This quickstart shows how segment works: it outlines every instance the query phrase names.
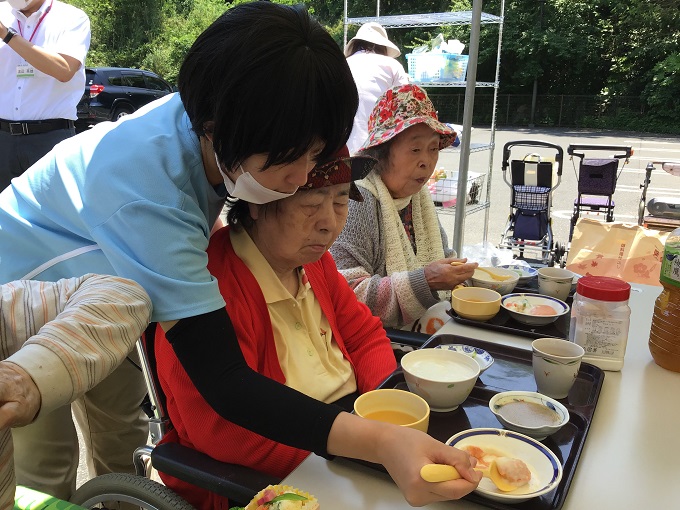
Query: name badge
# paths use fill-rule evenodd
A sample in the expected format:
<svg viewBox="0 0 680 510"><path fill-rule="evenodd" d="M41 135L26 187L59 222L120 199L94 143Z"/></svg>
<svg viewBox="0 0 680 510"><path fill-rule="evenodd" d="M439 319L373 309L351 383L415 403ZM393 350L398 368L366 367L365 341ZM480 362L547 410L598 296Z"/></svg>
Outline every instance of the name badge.
<svg viewBox="0 0 680 510"><path fill-rule="evenodd" d="M35 69L29 64L19 64L16 68L16 76L19 78L31 78L35 76Z"/></svg>

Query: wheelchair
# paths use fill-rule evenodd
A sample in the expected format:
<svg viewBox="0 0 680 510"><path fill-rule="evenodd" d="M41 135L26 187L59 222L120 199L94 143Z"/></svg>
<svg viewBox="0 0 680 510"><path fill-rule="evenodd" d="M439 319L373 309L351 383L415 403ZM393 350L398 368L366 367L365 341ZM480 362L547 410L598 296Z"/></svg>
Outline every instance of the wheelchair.
<svg viewBox="0 0 680 510"><path fill-rule="evenodd" d="M147 460L157 470L186 482L228 498L231 506L245 506L257 493L268 485L281 483L280 479L245 466L221 462L201 452L177 443L158 444L171 425L163 405L164 397L156 377L153 350L153 340L155 333L155 323L145 331L144 339L139 339L136 346L141 362L141 366L148 392L147 399L143 407L148 416L151 444L143 445L136 449L133 455L135 474L113 473L98 476L87 481L75 493L69 502L88 509L109 509L120 508L123 503L125 508L139 508L145 510L196 510L193 506L169 488L149 478ZM424 334L387 328L387 335L391 342L418 348L430 337Z"/></svg>

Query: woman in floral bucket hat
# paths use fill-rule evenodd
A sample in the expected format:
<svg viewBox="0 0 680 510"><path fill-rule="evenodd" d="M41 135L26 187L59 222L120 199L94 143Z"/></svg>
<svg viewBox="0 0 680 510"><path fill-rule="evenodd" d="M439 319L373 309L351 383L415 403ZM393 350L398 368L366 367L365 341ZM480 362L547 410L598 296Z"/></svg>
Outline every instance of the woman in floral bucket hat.
<svg viewBox="0 0 680 510"><path fill-rule="evenodd" d="M431 334L446 321L451 290L471 277L477 265L456 257L441 226L426 184L435 169L440 151L453 143L457 133L438 119L433 105L424 90L415 85L410 84L389 89L375 105L368 123L369 135L358 154L374 156L379 161L372 172L357 184L365 201L350 205L348 221L344 230L330 250L340 270L350 284L360 301L366 303L374 314L380 317L384 326L416 330Z"/></svg>

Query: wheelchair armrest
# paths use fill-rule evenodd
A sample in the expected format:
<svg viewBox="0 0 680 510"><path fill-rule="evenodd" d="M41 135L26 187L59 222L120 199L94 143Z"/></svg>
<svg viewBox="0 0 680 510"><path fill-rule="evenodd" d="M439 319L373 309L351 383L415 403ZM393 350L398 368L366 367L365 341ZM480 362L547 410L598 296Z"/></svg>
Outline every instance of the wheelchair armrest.
<svg viewBox="0 0 680 510"><path fill-rule="evenodd" d="M240 503L248 503L261 490L271 484L278 484L281 480L276 477L262 473L244 466L218 461L203 453L176 443L168 443L155 446L151 454L152 465L158 470L186 482L211 491Z"/></svg>
<svg viewBox="0 0 680 510"><path fill-rule="evenodd" d="M431 337L427 334L391 328L385 328L387 335L391 342L407 345L414 347L419 348Z"/></svg>

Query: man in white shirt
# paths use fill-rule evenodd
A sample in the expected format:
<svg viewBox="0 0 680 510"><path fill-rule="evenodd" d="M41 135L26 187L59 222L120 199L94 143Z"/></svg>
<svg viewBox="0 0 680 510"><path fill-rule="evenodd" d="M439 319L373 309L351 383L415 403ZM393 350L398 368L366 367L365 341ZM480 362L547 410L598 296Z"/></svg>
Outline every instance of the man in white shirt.
<svg viewBox="0 0 680 510"><path fill-rule="evenodd" d="M359 93L359 105L355 118L351 134L347 143L350 153L354 154L363 144L366 140L368 135L368 120L377 100L386 91L392 87L409 83L409 77L402 66L396 59L401 53L397 46L388 39L385 29L379 23L369 22L360 27L355 37L350 40L345 48L344 53L353 76Z"/></svg>
<svg viewBox="0 0 680 510"><path fill-rule="evenodd" d="M21 174L59 142L75 134L76 106L83 94L85 83L84 63L90 43L90 22L88 16L81 10L57 0L0 0L0 118L0 191L8 186L12 178Z"/></svg>

